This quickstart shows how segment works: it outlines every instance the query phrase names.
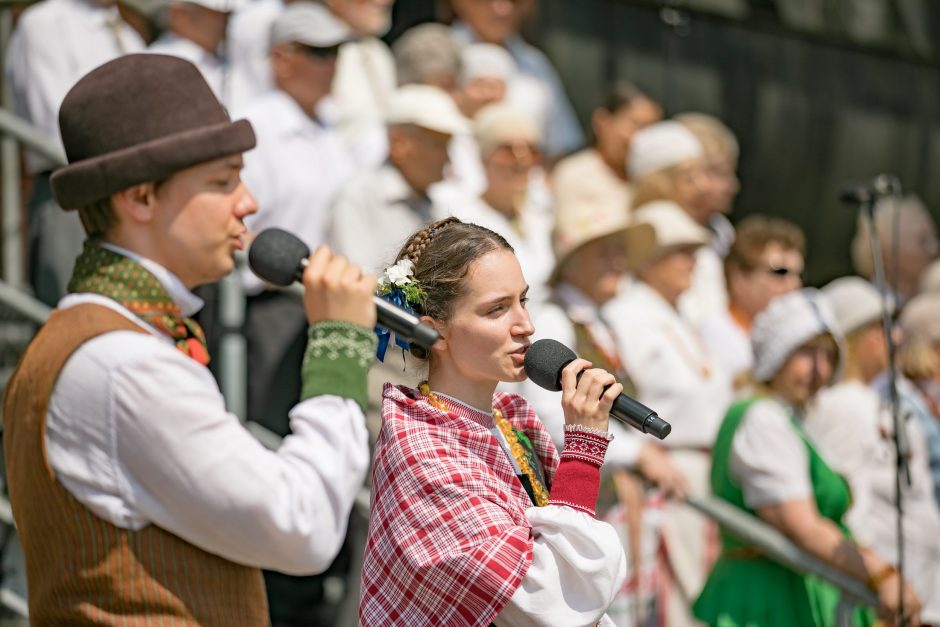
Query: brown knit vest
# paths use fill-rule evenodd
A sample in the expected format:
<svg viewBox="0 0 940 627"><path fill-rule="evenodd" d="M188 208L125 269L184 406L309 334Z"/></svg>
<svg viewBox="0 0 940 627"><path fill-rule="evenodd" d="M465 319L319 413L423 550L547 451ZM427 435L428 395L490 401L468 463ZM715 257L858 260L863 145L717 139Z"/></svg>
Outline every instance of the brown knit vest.
<svg viewBox="0 0 940 627"><path fill-rule="evenodd" d="M86 341L115 329L146 332L127 318L103 306L86 304L55 312L28 347L7 388L4 403L4 444L11 502L26 560L31 625L161 625L264 626L268 624L266 596L260 571L234 563L204 551L152 524L137 532L116 527L93 514L62 487L48 464L44 442L45 418L53 386L67 359ZM162 416L140 416L148 420L160 420Z"/></svg>

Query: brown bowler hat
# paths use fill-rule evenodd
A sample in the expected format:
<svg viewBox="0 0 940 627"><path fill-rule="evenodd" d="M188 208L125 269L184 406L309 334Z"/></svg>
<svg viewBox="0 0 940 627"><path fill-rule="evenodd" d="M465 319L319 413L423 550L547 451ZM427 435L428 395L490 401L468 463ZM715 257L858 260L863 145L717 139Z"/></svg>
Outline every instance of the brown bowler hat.
<svg viewBox="0 0 940 627"><path fill-rule="evenodd" d="M77 209L105 198L121 190L149 181L160 181L183 169L229 155L243 152L255 146L254 133L248 120L232 121L194 65L177 57L155 54L131 54L105 63L83 77L66 95L59 112L59 125L69 164L55 171L50 179L57 202L65 209Z"/></svg>

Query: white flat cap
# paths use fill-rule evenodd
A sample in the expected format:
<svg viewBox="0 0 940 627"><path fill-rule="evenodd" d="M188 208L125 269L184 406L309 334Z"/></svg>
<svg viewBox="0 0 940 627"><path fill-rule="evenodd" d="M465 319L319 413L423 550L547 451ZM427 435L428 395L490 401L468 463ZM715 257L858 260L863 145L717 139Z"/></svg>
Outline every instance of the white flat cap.
<svg viewBox="0 0 940 627"><path fill-rule="evenodd" d="M249 0L179 0L194 4L205 8L223 13L231 13L239 10L245 6Z"/></svg>
<svg viewBox="0 0 940 627"><path fill-rule="evenodd" d="M273 23L271 29L271 44L286 43L297 43L309 46L325 48L338 45L354 38L353 34L342 21L337 18L327 9L322 4L308 1L301 1L287 4Z"/></svg>
<svg viewBox="0 0 940 627"><path fill-rule="evenodd" d="M878 290L869 282L857 276L847 276L836 279L825 286L821 290L833 312L836 321L842 334L847 335L871 323L880 321L882 317L882 303Z"/></svg>
<svg viewBox="0 0 940 627"><path fill-rule="evenodd" d="M461 52L461 63L460 82L464 84L478 78L488 77L500 79L506 82L516 71L516 64L512 57L506 49L499 45L487 43L473 43L464 47Z"/></svg>
<svg viewBox="0 0 940 627"><path fill-rule="evenodd" d="M769 306L755 318L751 339L754 356L753 376L757 382L769 382L781 369L789 356L799 347L818 335L829 333L835 339L839 352L836 373L842 368L843 341L832 313L825 299L817 289L805 288L778 296L772 300Z"/></svg>
<svg viewBox="0 0 940 627"><path fill-rule="evenodd" d="M702 145L692 132L684 125L675 121L667 120L650 125L636 132L630 142L627 164L630 179L637 180L650 173L668 168L694 158L702 157L704 153Z"/></svg>
<svg viewBox="0 0 940 627"><path fill-rule="evenodd" d="M391 97L386 116L387 125L412 124L429 130L452 135L470 132L470 123L461 113L449 95L437 87L415 84L402 86Z"/></svg>

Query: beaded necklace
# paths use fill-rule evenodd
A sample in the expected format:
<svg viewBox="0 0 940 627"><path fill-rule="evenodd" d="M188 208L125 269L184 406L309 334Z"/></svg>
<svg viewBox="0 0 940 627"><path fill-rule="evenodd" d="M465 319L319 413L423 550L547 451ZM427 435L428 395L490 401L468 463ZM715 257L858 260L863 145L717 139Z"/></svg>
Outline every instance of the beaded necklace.
<svg viewBox="0 0 940 627"><path fill-rule="evenodd" d="M509 421L496 406L492 407L494 422L507 441L514 459L524 475L529 479L537 506L543 506L547 504L550 496L529 462L529 460L516 432ZM429 404L442 411L448 412L447 406L430 388L426 381L419 384L418 390L427 398Z"/></svg>

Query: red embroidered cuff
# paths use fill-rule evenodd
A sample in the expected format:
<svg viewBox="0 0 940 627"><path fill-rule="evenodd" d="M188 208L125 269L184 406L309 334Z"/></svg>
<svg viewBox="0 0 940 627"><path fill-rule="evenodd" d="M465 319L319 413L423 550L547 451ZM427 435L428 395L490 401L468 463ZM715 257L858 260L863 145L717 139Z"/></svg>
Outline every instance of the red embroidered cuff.
<svg viewBox="0 0 940 627"><path fill-rule="evenodd" d="M570 429L566 427L564 435L564 445L560 455L562 460L566 458L573 458L578 459L600 468L603 464L604 458L611 436L595 430L579 429Z"/></svg>

